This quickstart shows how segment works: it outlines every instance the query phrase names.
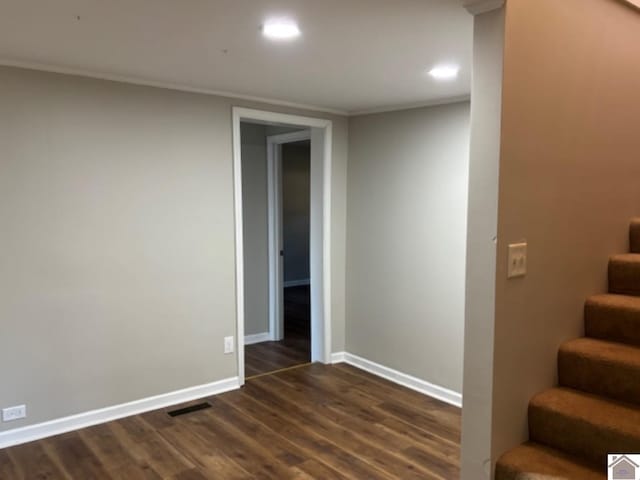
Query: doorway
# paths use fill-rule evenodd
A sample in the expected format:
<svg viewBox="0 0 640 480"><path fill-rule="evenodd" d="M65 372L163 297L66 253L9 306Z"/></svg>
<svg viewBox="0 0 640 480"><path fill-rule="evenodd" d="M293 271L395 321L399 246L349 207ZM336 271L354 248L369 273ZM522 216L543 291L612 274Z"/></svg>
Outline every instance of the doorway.
<svg viewBox="0 0 640 480"><path fill-rule="evenodd" d="M237 330L238 369L241 385L245 378L312 361L329 363L330 359L330 241L331 121L325 120L234 108L234 167L236 218Z"/></svg>

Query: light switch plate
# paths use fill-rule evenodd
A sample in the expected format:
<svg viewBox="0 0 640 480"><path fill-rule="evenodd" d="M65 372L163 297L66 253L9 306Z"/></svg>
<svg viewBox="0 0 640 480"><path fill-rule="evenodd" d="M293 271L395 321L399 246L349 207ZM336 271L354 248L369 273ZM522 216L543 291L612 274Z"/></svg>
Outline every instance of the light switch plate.
<svg viewBox="0 0 640 480"><path fill-rule="evenodd" d="M515 278L525 276L527 272L527 242L520 242L522 243L511 244L509 245L508 260L508 278Z"/></svg>

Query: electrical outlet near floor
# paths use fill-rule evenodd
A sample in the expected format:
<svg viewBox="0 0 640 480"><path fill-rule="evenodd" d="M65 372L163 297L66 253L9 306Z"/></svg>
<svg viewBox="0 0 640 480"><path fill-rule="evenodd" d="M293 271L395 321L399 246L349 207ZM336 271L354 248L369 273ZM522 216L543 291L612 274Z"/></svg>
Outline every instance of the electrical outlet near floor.
<svg viewBox="0 0 640 480"><path fill-rule="evenodd" d="M513 278L525 276L527 272L527 242L520 242L522 243L511 244L509 245L508 262L508 278Z"/></svg>
<svg viewBox="0 0 640 480"><path fill-rule="evenodd" d="M16 420L21 419L26 417L26 405L19 405L21 406L16 406L2 409L2 421L7 422Z"/></svg>
<svg viewBox="0 0 640 480"><path fill-rule="evenodd" d="M234 352L234 338L233 336L229 336L224 338L224 352L225 354L229 354Z"/></svg>

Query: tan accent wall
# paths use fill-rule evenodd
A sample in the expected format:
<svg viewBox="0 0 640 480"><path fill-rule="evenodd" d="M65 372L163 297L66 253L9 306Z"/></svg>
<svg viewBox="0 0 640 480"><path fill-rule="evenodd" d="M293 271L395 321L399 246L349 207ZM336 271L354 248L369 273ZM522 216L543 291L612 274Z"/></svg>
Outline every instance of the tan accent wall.
<svg viewBox="0 0 640 480"><path fill-rule="evenodd" d="M628 220L640 211L640 15L617 0L507 0L506 20L497 262L493 418L493 459L527 437L527 403L533 394L556 384L556 353L562 341L583 335L583 302L588 295L606 291L607 256L627 250ZM507 244L524 240L528 241L528 274L524 279L506 279Z"/></svg>
<svg viewBox="0 0 640 480"><path fill-rule="evenodd" d="M640 0L619 0L633 8L638 9L640 10Z"/></svg>

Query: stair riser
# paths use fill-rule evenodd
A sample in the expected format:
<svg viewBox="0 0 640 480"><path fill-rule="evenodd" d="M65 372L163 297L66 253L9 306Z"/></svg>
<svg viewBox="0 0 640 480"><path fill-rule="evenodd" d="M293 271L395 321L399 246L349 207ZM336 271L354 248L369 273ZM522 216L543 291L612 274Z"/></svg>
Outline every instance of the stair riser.
<svg viewBox="0 0 640 480"><path fill-rule="evenodd" d="M573 458L569 458L561 452L536 444L526 443L502 455L496 464L495 480L549 480L558 479L601 480L606 480L606 474L603 468L597 468L578 462Z"/></svg>
<svg viewBox="0 0 640 480"><path fill-rule="evenodd" d="M640 404L640 367L631 365L611 363L571 353L560 351L558 358L559 385L605 397L633 403Z"/></svg>
<svg viewBox="0 0 640 480"><path fill-rule="evenodd" d="M631 222L630 231L630 253L640 253L640 221L636 220Z"/></svg>
<svg viewBox="0 0 640 480"><path fill-rule="evenodd" d="M585 308L585 332L587 337L640 346L640 310L607 307L606 305L587 301Z"/></svg>
<svg viewBox="0 0 640 480"><path fill-rule="evenodd" d="M531 440L582 458L597 465L606 465L608 454L612 452L623 453L628 453L640 451L640 433L635 437L616 430L606 430L577 418L567 416L536 406L529 406L529 427Z"/></svg>
<svg viewBox="0 0 640 480"><path fill-rule="evenodd" d="M640 296L640 262L628 262L611 259L609 263L609 289L610 293L626 295Z"/></svg>

